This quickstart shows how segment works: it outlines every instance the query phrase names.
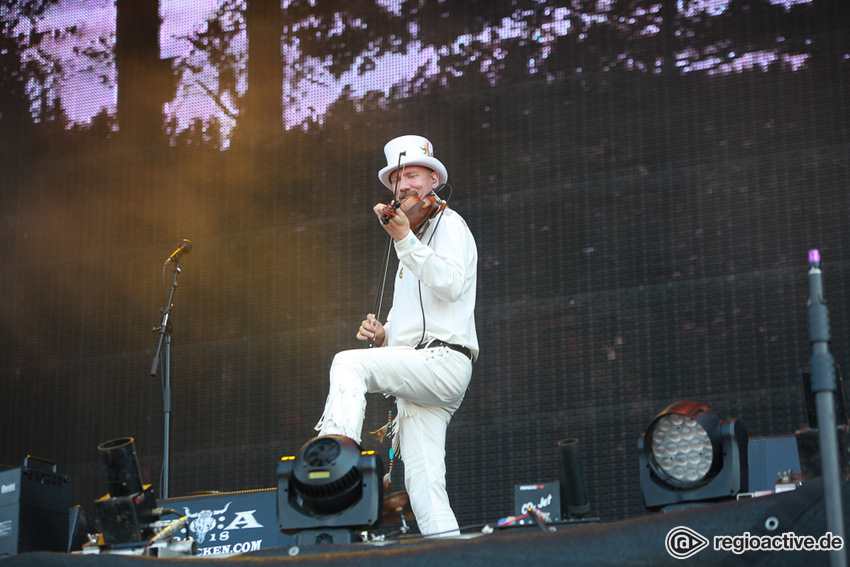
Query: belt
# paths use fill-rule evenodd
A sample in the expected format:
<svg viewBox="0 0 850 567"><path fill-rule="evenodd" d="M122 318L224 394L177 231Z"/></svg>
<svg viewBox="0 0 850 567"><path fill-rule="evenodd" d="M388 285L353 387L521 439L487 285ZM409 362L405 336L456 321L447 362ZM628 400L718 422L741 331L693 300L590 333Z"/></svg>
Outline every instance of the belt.
<svg viewBox="0 0 850 567"><path fill-rule="evenodd" d="M425 343L422 343L416 346L415 349L431 348L436 347L446 347L452 350L462 353L472 361L473 357L470 349L461 345L449 343L437 339L433 339Z"/></svg>

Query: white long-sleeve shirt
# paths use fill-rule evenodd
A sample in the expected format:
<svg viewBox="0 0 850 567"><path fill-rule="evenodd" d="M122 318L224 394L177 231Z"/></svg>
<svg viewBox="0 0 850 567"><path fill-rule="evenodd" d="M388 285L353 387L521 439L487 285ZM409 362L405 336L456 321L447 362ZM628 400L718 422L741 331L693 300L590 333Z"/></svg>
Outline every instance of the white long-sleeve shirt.
<svg viewBox="0 0 850 567"><path fill-rule="evenodd" d="M476 298L478 253L474 238L465 221L459 214L447 207L441 214L431 220L420 241L412 231L403 239L394 244L400 262L395 279L393 302L385 327L387 346L414 346L432 339L436 339L470 348L474 360L478 358L479 347L475 325L474 312ZM423 307L425 315L425 331L423 340Z"/></svg>

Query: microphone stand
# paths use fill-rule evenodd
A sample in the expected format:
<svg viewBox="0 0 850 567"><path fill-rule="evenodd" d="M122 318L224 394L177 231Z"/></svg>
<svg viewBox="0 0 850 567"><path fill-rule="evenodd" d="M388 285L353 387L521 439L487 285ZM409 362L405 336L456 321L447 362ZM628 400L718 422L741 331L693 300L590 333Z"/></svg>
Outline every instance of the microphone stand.
<svg viewBox="0 0 850 567"><path fill-rule="evenodd" d="M836 429L835 400L837 385L834 359L829 352L830 332L828 308L825 303L822 286L819 250L809 250L809 273L810 295L808 303L808 317L810 340L813 352L810 360L811 388L815 396L819 436L827 531L844 539L844 521L842 505L840 470ZM831 567L846 567L846 546L838 550L829 551Z"/></svg>
<svg viewBox="0 0 850 567"><path fill-rule="evenodd" d="M160 335L150 373L151 377L155 377L160 366L160 356L164 349L163 378L163 400L164 426L163 463L162 467L161 496L167 499L168 495L170 440L171 388L170 366L171 344L171 328L170 315L173 308L173 299L175 291L178 285L177 278L181 271L178 260L174 259L173 279L166 306L160 310L162 315L161 324L152 330Z"/></svg>

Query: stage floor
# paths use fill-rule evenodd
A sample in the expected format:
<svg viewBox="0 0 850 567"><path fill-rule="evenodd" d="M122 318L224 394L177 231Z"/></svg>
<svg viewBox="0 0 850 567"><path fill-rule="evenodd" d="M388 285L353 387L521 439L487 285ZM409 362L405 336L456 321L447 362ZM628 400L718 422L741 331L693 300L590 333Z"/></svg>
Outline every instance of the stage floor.
<svg viewBox="0 0 850 567"><path fill-rule="evenodd" d="M464 531L460 537L442 538L424 538L412 535L401 535L378 542L271 547L224 558L207 557L159 558L104 554L29 553L0 559L0 567L122 567L156 563L236 567L290 563L311 566L371 566L385 564L395 567L418 566L428 567L525 565L634 566L677 565L768 565L775 567L829 564L828 552L784 549L736 551L717 547L718 542L754 543L770 538L780 542L784 534L808 536L820 541L827 532L821 482L814 480L791 492L743 500L724 502L615 522L551 523L545 532L537 525L507 528L477 528ZM684 562L668 552L668 534L684 528L709 542ZM850 488L845 483L843 493L846 526Z"/></svg>

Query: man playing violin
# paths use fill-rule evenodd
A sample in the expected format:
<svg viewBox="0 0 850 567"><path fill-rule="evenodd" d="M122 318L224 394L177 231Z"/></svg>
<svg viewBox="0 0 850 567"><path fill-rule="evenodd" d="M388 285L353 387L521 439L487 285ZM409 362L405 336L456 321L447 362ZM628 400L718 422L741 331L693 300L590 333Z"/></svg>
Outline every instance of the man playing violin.
<svg viewBox="0 0 850 567"><path fill-rule="evenodd" d="M367 393L382 393L396 398L398 410L394 424L393 450L404 461L405 487L422 535L458 535L458 524L450 505L446 489L445 446L447 425L463 400L479 349L474 319L478 254L473 236L460 214L442 204L434 209L432 217L413 221L408 203L421 200L439 201L435 192L449 178L445 166L433 156L433 148L426 138L410 135L392 139L384 148L387 164L377 175L384 185L394 191L398 209L379 203L373 209L380 225L392 238L399 265L395 278L393 302L385 324L369 313L356 334L357 340L373 342L375 348L355 349L337 353L330 368L330 389L322 417L316 427L320 435L344 435L360 443Z"/></svg>

